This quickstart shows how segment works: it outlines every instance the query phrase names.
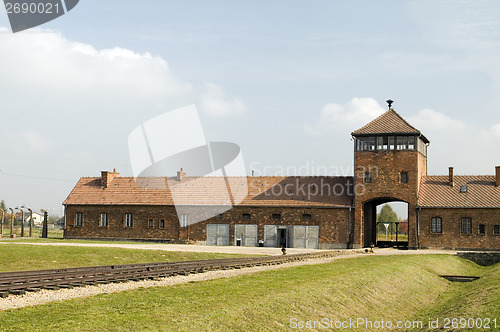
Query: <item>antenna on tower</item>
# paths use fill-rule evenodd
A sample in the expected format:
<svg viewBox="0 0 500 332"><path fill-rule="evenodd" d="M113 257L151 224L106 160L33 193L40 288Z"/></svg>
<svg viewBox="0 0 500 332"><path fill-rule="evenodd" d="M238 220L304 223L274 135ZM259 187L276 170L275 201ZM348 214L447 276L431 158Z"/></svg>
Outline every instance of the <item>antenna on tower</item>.
<svg viewBox="0 0 500 332"><path fill-rule="evenodd" d="M390 99L389 99L385 102L387 102L389 110L391 109L391 106L394 101Z"/></svg>

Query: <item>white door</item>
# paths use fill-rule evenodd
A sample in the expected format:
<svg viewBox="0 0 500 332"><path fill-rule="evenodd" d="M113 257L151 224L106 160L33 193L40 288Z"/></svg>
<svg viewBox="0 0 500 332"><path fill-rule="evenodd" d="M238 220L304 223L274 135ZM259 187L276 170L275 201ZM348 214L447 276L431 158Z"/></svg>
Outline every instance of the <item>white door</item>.
<svg viewBox="0 0 500 332"><path fill-rule="evenodd" d="M235 245L238 238L239 239L241 240L241 245L244 246L252 246L256 247L257 245L257 233L258 229L257 225L247 224L236 224L235 227Z"/></svg>
<svg viewBox="0 0 500 332"><path fill-rule="evenodd" d="M207 232L206 230L207 238L207 245L212 245L225 246L229 245L229 224L207 224Z"/></svg>

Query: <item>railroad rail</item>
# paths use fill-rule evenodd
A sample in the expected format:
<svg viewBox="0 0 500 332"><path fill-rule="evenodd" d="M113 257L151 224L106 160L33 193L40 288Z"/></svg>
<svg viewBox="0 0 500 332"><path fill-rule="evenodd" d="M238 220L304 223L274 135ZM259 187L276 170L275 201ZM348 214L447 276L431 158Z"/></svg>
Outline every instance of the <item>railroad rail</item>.
<svg viewBox="0 0 500 332"><path fill-rule="evenodd" d="M204 271L224 270L267 265L274 265L310 259L334 257L354 253L350 251L322 251L320 252L275 256L265 256L221 259L147 263L99 266L55 269L45 270L6 272L0 273L0 297L4 298L10 294L21 295L28 291L36 291L42 289L49 289L54 290L62 288L71 288L81 286L141 280L152 279L181 275L186 275L206 272Z"/></svg>

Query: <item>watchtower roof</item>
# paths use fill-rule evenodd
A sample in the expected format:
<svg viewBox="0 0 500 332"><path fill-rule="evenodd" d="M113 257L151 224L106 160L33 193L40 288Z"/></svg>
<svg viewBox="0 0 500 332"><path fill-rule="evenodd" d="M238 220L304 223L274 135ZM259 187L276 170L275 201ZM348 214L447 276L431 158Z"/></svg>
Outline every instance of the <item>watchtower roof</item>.
<svg viewBox="0 0 500 332"><path fill-rule="evenodd" d="M402 134L406 135L410 134L419 135L425 143L429 143L428 139L417 129L411 125L395 111L393 109L389 109L389 110L370 122L364 126L352 132L351 135L354 136L370 135L379 134Z"/></svg>

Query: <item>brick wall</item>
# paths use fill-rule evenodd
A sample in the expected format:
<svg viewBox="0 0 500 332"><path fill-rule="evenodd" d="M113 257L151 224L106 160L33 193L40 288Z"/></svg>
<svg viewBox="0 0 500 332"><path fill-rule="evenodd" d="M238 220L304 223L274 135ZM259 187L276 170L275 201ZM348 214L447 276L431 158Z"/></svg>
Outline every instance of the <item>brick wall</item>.
<svg viewBox="0 0 500 332"><path fill-rule="evenodd" d="M420 225L420 244L422 248L439 248L464 249L500 249L500 235L493 235L493 225L500 224L500 209L470 209L448 208L423 208L420 213L419 221ZM461 217L468 217L472 219L472 234L461 234ZM431 217L442 217L442 234L431 233ZM478 234L480 224L485 224L485 235Z"/></svg>
<svg viewBox="0 0 500 332"><path fill-rule="evenodd" d="M403 201L409 204L408 212L409 242L409 247L416 247L416 214L415 210L417 202L418 188L421 175L426 173L426 159L423 155L416 151L406 151L391 150L387 151L356 151L355 156L355 181L356 185L355 208L355 237L354 242L359 246L370 246L369 240L366 239L365 234L372 225L367 225L374 222L365 216L365 204L372 202L372 204L377 204L396 200ZM365 183L364 178L364 173L369 171L372 175L372 183ZM407 172L408 176L408 183L401 183L401 172ZM360 193L361 185L364 186L364 191Z"/></svg>
<svg viewBox="0 0 500 332"><path fill-rule="evenodd" d="M249 207L237 206L223 213L221 218L214 217L204 221L192 224L187 228L181 228L178 220L176 211L174 206L81 206L72 205L66 207L66 219L67 223L65 237L70 238L109 238L132 239L146 239L179 242L195 241L200 242L206 241L206 224L230 224L230 244L234 244L234 224L258 224L258 240L264 240L264 225L319 225L319 242L320 248L346 248L349 240L349 208L327 208L271 207ZM124 227L124 217L126 213L133 213L133 228ZM108 213L108 227L99 227L100 215L104 212ZM81 227L75 227L75 216L77 212L83 213L83 223ZM251 220L242 219L242 213L251 213ZM165 229L159 229L159 223L161 219L165 219ZM281 214L281 220L274 220L271 214ZM308 214L312 216L311 220L303 220L302 214ZM148 228L148 222L151 218L154 223L153 228ZM204 208L196 208L200 214L205 213ZM194 212L191 208L190 217L194 219Z"/></svg>

